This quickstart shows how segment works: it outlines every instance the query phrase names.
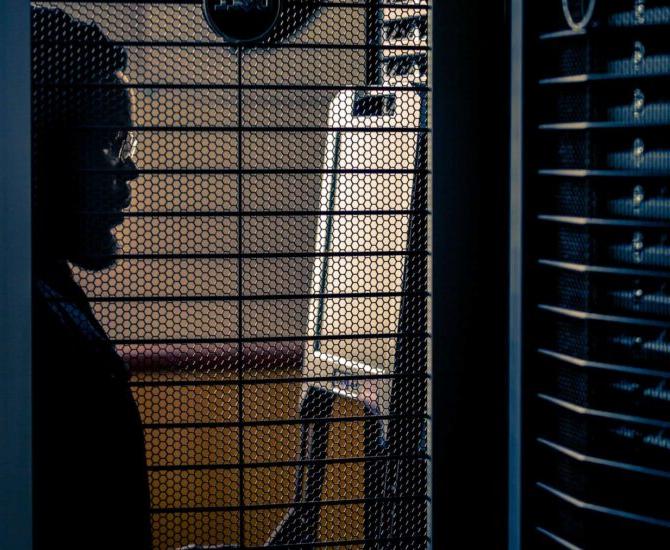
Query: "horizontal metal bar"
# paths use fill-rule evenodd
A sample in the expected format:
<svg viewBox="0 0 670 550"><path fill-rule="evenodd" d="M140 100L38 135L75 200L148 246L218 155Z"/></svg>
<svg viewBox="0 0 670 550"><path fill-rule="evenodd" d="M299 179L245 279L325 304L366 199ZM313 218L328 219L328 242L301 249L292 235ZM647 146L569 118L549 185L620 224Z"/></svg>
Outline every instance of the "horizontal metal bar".
<svg viewBox="0 0 670 550"><path fill-rule="evenodd" d="M330 43L308 42L301 43L285 42L270 42L254 45L253 51L270 49L275 50L295 49L302 50L325 50L386 51L405 51L430 52L432 47L420 44L414 45L380 45L362 43L358 44L352 43ZM231 48L231 44L223 41L208 41L188 40L184 41L172 40L113 40L111 44L123 47L145 47L168 48L180 47L225 48ZM35 44L46 45L95 45L94 41L85 39L80 40L38 39L33 41Z"/></svg>
<svg viewBox="0 0 670 550"><path fill-rule="evenodd" d="M394 175L429 174L430 170L422 169L344 169L306 168L302 169L288 168L220 168L216 169L212 168L190 169L186 168L164 169L143 168L134 170L122 169L82 168L76 171L80 173L113 174L133 174L133 179L142 174L190 174L194 175L209 174L254 175L295 175L310 174L315 175L332 174L336 175L341 174L379 175L384 174Z"/></svg>
<svg viewBox="0 0 670 550"><path fill-rule="evenodd" d="M186 507L164 508L152 508L150 513L155 514L209 513L214 512L232 512L262 510L296 508L316 508L333 506L360 505L368 503L424 501L425 503L430 501L429 496L425 495L414 495L390 497L379 497L325 500L315 501L301 501L282 503L252 504L211 507Z"/></svg>
<svg viewBox="0 0 670 550"><path fill-rule="evenodd" d="M49 89L68 88L83 88L96 89L119 88L139 89L143 88L154 89L198 89L257 90L300 91L356 91L367 92L390 91L405 92L410 91L428 92L432 89L428 85L415 84L388 86L384 85L380 86L336 84L328 85L322 84L318 85L304 84L264 84L202 83L169 83L153 82L131 83L73 82L68 83L48 82L34 82L32 87Z"/></svg>
<svg viewBox="0 0 670 550"><path fill-rule="evenodd" d="M411 548L415 547L405 545L401 547L396 544L399 543L430 542L430 537L417 535L415 536L393 537L380 538L350 539L296 543L278 545L256 546L249 546L245 544L244 550L265 550L268 548L281 548L282 550L304 548L309 549L317 547L319 548L332 547L341 548L349 546L355 546L376 547L383 544L380 548L388 548L388 544L393 544L392 548Z"/></svg>
<svg viewBox="0 0 670 550"><path fill-rule="evenodd" d="M670 271L622 267L614 267L584 264L546 259L539 259L538 262L540 265L582 273L590 273L611 275L620 276L635 276L663 278L670 277Z"/></svg>
<svg viewBox="0 0 670 550"><path fill-rule="evenodd" d="M646 21L643 26L638 24L632 25L614 25L592 26L588 30L583 29L575 30L570 29L552 32L544 33L539 36L539 40L560 40L574 38L583 38L587 36L590 38L614 38L621 39L621 35L632 34L638 34L640 30L644 30L645 36L649 33L667 33L668 27L667 23L655 23Z"/></svg>
<svg viewBox="0 0 670 550"><path fill-rule="evenodd" d="M148 466L148 471L153 472L194 471L249 469L256 469L286 467L299 467L315 465L352 464L375 462L430 461L429 455L423 454L417 455L403 455L348 457L317 459L244 463L216 464L183 465L167 466Z"/></svg>
<svg viewBox="0 0 670 550"><path fill-rule="evenodd" d="M564 548L568 550L585 550L584 548L577 546L547 530L541 527L536 526L536 530L541 534L547 537L555 543Z"/></svg>
<svg viewBox="0 0 670 550"><path fill-rule="evenodd" d="M670 521L662 519L645 516L624 511L583 501L543 483L537 482L536 486L550 494L579 509L612 516L619 518L664 528L670 528Z"/></svg>
<svg viewBox="0 0 670 550"><path fill-rule="evenodd" d="M431 295L427 292L372 292L368 293L301 294L248 295L205 296L88 296L88 301L94 303L118 302L129 303L160 302L248 302L325 299L360 299L401 297L410 298L426 298ZM61 297L46 298L48 302L63 303L72 303L72 299Z"/></svg>
<svg viewBox="0 0 670 550"><path fill-rule="evenodd" d="M670 78L670 72L649 73L641 72L639 73L595 73L571 75L547 78L538 81L540 85L567 85L594 82L620 82L646 80Z"/></svg>
<svg viewBox="0 0 670 550"><path fill-rule="evenodd" d="M177 338L169 339L112 339L111 343L120 345L127 344L143 344L147 345L156 344L215 344L238 343L283 342L309 341L316 340L349 340L382 339L415 338L430 338L429 333L423 332L415 333L378 333L372 334L368 333L354 334L324 335L317 336L313 335L285 336L268 337L216 338L185 338L181 339Z"/></svg>
<svg viewBox="0 0 670 550"><path fill-rule="evenodd" d="M621 372L638 376L666 378L670 378L670 371L666 371L642 368L637 366L621 365L589 360L564 354L546 349L540 348L536 351L540 354L573 366L573 367L586 368L616 372Z"/></svg>
<svg viewBox="0 0 670 550"><path fill-rule="evenodd" d="M557 39L579 37L583 37L587 35L587 32L583 29L577 30L567 29L569 30L564 30L548 32L540 34L539 39L542 40L552 40Z"/></svg>
<svg viewBox="0 0 670 550"><path fill-rule="evenodd" d="M538 129L545 131L573 131L596 130L636 130L648 128L657 128L670 126L670 122L640 121L635 122L603 121L579 121L577 122L545 123L538 126Z"/></svg>
<svg viewBox="0 0 670 550"><path fill-rule="evenodd" d="M626 227L660 228L661 229L670 228L670 220L656 220L629 218L622 218L618 219L612 218L600 218L577 216L551 215L539 214L537 220L570 225L587 226Z"/></svg>
<svg viewBox="0 0 670 550"><path fill-rule="evenodd" d="M538 170L538 175L543 176L585 178L589 177L620 178L668 178L670 175L670 170L641 170L619 169L591 169L569 168L562 168L560 169L542 169Z"/></svg>
<svg viewBox="0 0 670 550"><path fill-rule="evenodd" d="M587 455L546 439L539 437L535 440L547 448L564 456L566 456L578 462L598 466L603 466L609 468L666 479L670 479L670 471L650 468L628 463Z"/></svg>
<svg viewBox="0 0 670 550"><path fill-rule="evenodd" d="M428 210L354 210L326 211L322 210L270 211L202 211L198 212L182 211L177 212L163 211L122 211L122 215L127 218L160 217L170 218L175 217L242 217L249 218L282 217L286 218L308 216L372 216L426 216L432 213ZM118 211L85 211L81 214L93 216L107 215L111 214L120 215Z"/></svg>
<svg viewBox="0 0 670 550"><path fill-rule="evenodd" d="M332 417L309 417L289 419L267 419L252 421L203 422L179 423L144 423L142 427L146 430L200 429L233 428L243 428L270 426L281 426L302 425L316 423L352 423L368 421L372 419L377 420L422 420L426 421L430 420L430 416L425 414L401 415L397 414L395 415L388 415Z"/></svg>
<svg viewBox="0 0 670 550"><path fill-rule="evenodd" d="M573 309L566 308L544 304L539 304L537 307L542 310L555 314L582 320L600 322L626 324L670 329L670 320L660 320L654 319L602 314Z"/></svg>
<svg viewBox="0 0 670 550"><path fill-rule="evenodd" d="M627 414L589 408L561 399L546 394L538 393L537 397L550 404L578 415L620 422L625 422L637 424L663 429L670 429L670 420L643 417Z"/></svg>
<svg viewBox="0 0 670 550"><path fill-rule="evenodd" d="M404 127L400 126L386 127L362 127L340 126L225 126L210 125L174 126L140 125L89 125L76 127L75 130L106 131L117 131L122 130L126 131L159 132L208 132L255 133L259 132L272 133L276 132L287 133L324 132L378 133L431 133L433 129L426 127ZM363 115L357 118L370 118Z"/></svg>
<svg viewBox="0 0 670 550"><path fill-rule="evenodd" d="M303 376L276 378L234 378L226 380L168 380L134 381L130 383L130 387L205 387L246 386L284 384L313 383L320 382L336 382L407 379L415 378L422 379L431 379L430 375L426 372L422 373L395 374L397 373L360 375L334 376Z"/></svg>
<svg viewBox="0 0 670 550"><path fill-rule="evenodd" d="M281 258L288 259L292 258L296 259L301 258L358 257L393 257L416 256L429 256L432 254L427 251L409 251L379 251L351 252L260 252L222 253L218 254L214 253L161 253L115 254L103 256L96 256L96 258L102 258L123 260L142 259L277 259Z"/></svg>
<svg viewBox="0 0 670 550"><path fill-rule="evenodd" d="M425 4L401 4L389 2L380 2L377 6L381 8L392 8L400 10L420 11L432 11L432 6ZM343 2L322 0L315 3L316 7L351 8L364 9L370 6L364 2ZM133 0L132 4L143 4L166 5L176 4L187 5L202 5L201 0ZM59 3L66 4L82 3L91 4L127 4L129 0L59 0ZM52 0L33 0L33 4L52 3Z"/></svg>

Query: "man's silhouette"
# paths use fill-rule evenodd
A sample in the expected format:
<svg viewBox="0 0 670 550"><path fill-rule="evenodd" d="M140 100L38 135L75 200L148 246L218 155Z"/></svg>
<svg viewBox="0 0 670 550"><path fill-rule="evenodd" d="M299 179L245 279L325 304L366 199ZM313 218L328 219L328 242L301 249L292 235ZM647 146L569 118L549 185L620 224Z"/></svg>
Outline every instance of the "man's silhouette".
<svg viewBox="0 0 670 550"><path fill-rule="evenodd" d="M112 265L117 246L112 230L124 219L121 210L129 205L130 193L128 182L137 175L133 162L134 136L128 129L131 123L131 99L121 83L126 57L124 49L112 44L95 25L79 22L59 10L38 8L32 10L33 36L33 199L34 230L33 243L34 272L34 463L35 549L146 550L151 548L149 500L143 433L138 411L129 389L127 369L90 309L86 296L72 278L70 264L95 271Z"/></svg>

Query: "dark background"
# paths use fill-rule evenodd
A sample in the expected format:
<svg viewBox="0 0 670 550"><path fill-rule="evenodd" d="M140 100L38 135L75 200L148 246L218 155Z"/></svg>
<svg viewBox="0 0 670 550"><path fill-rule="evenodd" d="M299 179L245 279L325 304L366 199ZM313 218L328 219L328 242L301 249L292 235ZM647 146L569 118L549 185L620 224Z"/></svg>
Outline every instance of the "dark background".
<svg viewBox="0 0 670 550"><path fill-rule="evenodd" d="M507 362L509 222L509 127L510 44L508 4L501 0L437 0L434 4L434 228L433 421L434 478L433 491L433 545L434 549L476 547L495 550L507 547Z"/></svg>

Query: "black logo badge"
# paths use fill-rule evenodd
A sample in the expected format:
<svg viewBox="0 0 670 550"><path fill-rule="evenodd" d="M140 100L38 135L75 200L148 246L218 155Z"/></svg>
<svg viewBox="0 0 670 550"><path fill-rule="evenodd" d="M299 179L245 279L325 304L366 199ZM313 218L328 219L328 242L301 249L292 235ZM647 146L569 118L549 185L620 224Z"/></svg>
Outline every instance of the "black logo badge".
<svg viewBox="0 0 670 550"><path fill-rule="evenodd" d="M212 29L227 40L234 43L246 43L259 41L270 33L277 21L281 6L281 0L203 0L204 11L208 22Z"/></svg>

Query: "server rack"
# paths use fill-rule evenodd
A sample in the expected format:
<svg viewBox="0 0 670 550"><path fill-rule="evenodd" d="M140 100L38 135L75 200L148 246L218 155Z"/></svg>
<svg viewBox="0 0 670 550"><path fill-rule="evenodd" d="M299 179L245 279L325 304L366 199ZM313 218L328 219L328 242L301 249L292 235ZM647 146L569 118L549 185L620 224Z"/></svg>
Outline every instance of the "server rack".
<svg viewBox="0 0 670 550"><path fill-rule="evenodd" d="M670 361L669 257L670 213L667 180L669 174L668 151L670 48L667 39L670 5L663 0L565 1L524 3L524 47L513 62L524 66L523 84L516 91L517 108L524 105L521 148L513 153L516 179L512 182L524 203L524 218L516 220L517 236L524 252L517 282L523 281L524 293L516 321L521 330L520 362L512 363L512 382L522 366L520 402L512 402L514 429L522 424L521 460L512 440L512 480L519 473L522 490L510 492L513 511L521 498L520 530L512 517L510 540L527 548L665 548L670 522L666 498L670 473L668 395L666 390Z"/></svg>
<svg viewBox="0 0 670 550"><path fill-rule="evenodd" d="M474 321L481 321L480 312L486 311L487 322L503 326L505 310L503 306L506 282L503 270L506 236L503 230L486 236L479 231L476 217L467 212L474 203L478 211L499 229L505 227L506 199L504 176L507 160L504 148L496 147L488 151L487 162L471 153L493 141L504 145L506 141L505 109L507 82L507 50L499 47L507 41L503 3L492 6L489 0L456 0L449 2L439 2L434 6L435 20L441 31L435 37L437 65L451 70L440 70L435 76L439 99L434 111L438 125L435 130L436 155L435 174L439 182L463 181L463 185L439 185L434 189L435 212L439 221L435 237L438 263L434 278L441 281L434 297L436 315L433 320L434 330L441 344L434 352L439 371L436 375L436 392L440 397L435 416L440 469L435 474L436 495L435 549L460 539L460 535L476 533L477 541L487 547L501 547L501 501L504 461L490 458L499 456L504 432L504 415L499 396L504 383L504 340L497 331L486 334L486 346L482 346L482 332ZM486 437L478 437L470 428L469 422L486 427ZM483 374L488 383L477 387L477 399L470 400L470 389L481 381ZM10 546L19 548L28 538L17 535ZM479 476L463 476L465 467L478 468ZM490 80L484 83L481 78L484 67ZM476 359L469 352L478 345ZM24 40L29 33L24 20ZM489 102L492 93L500 102ZM485 530L480 520L487 515ZM453 247L457 240L463 246ZM26 122L22 128L28 133Z"/></svg>

